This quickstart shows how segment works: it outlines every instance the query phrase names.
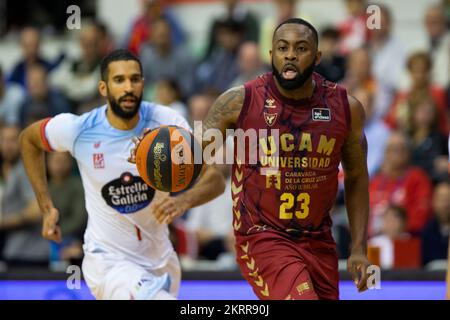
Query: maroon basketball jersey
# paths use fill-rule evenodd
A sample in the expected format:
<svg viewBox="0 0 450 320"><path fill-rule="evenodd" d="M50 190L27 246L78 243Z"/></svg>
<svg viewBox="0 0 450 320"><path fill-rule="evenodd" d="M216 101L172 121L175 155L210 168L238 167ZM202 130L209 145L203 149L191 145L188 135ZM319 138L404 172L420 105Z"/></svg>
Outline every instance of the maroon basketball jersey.
<svg viewBox="0 0 450 320"><path fill-rule="evenodd" d="M331 223L329 212L334 205L338 186L338 168L341 158L341 150L345 139L350 130L350 113L346 90L337 84L329 82L314 72L315 89L312 97L308 99L296 100L283 97L275 85L273 75L269 73L245 84L245 97L244 104L236 125L234 157L235 161L232 174L232 191L234 218L233 226L236 232L245 234L273 228L296 236L308 232L328 230ZM256 130L257 138L253 137Z"/></svg>

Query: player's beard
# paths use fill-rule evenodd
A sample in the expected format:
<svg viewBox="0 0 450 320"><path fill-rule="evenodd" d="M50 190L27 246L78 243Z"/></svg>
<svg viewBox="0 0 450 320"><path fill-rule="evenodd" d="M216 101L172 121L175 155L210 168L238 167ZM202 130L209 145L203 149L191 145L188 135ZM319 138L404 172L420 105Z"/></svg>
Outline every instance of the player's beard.
<svg viewBox="0 0 450 320"><path fill-rule="evenodd" d="M125 119L132 119L138 112L139 111L142 99L142 95L138 96L136 96L132 94L127 94L121 97L117 100L108 92L107 94L107 98L110 106L113 113L119 117ZM126 97L131 97L135 99L136 103L136 104L135 108L129 111L122 108L121 108L120 104Z"/></svg>
<svg viewBox="0 0 450 320"><path fill-rule="evenodd" d="M298 89L304 85L307 80L311 77L314 71L315 67L315 61L313 61L308 67L307 66L303 72L298 71L298 72L297 76L293 79L286 79L282 76L282 72L281 72L277 69L276 68L272 59L272 72L273 74L276 78L281 87L286 90L294 90Z"/></svg>

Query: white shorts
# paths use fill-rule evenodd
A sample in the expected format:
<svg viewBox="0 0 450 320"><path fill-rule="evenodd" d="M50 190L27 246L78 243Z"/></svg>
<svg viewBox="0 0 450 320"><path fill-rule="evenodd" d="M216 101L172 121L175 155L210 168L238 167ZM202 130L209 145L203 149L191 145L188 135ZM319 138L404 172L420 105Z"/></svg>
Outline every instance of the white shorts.
<svg viewBox="0 0 450 320"><path fill-rule="evenodd" d="M90 290L96 299L101 300L152 300L159 291L164 290L171 294L173 297L177 297L181 278L181 273L179 259L174 251L167 264L163 267L158 269L148 269L133 262L125 260L121 257L120 258L113 254L104 252L100 253L85 252L82 267L83 275Z"/></svg>

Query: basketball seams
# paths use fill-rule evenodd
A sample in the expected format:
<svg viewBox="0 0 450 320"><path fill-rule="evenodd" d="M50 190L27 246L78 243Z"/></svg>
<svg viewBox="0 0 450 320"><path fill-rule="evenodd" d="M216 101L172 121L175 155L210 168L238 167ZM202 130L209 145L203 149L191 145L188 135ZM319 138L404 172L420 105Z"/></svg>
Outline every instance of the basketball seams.
<svg viewBox="0 0 450 320"><path fill-rule="evenodd" d="M194 163L195 148L199 146L191 132L181 127L174 125L165 125L150 131L141 141L136 151L136 164L139 174L148 185L154 189L175 193L181 192L189 188L195 181L202 169L202 165ZM183 152L182 157L174 152L177 146L182 148ZM183 161L179 163L175 159Z"/></svg>

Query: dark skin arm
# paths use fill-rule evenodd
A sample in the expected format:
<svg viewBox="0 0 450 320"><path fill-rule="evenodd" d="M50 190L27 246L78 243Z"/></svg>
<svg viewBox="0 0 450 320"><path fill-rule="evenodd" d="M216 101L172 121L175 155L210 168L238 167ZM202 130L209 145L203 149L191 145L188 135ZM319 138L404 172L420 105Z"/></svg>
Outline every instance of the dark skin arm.
<svg viewBox="0 0 450 320"><path fill-rule="evenodd" d="M20 146L23 163L37 199L40 209L43 214L43 223L42 236L47 239L59 242L61 241L61 232L60 228L57 224L59 217L59 212L54 206L49 193L45 165L45 149L40 136L40 129L43 119L27 127L20 135Z"/></svg>
<svg viewBox="0 0 450 320"><path fill-rule="evenodd" d="M245 90L243 86L239 86L230 89L217 98L203 122L203 131L210 129L218 129L221 131L223 139L222 144L226 138L226 129L232 129L236 123L244 103L245 94ZM203 141L203 149L213 141Z"/></svg>
<svg viewBox="0 0 450 320"><path fill-rule="evenodd" d="M223 175L220 172L214 165L205 165L203 168L198 180L191 188L180 194L175 196L171 196L167 193L160 193L151 204L152 210L156 219L161 223L165 222L169 224L175 219L183 214L189 209L203 204L212 200L224 192L225 188L225 183Z"/></svg>
<svg viewBox="0 0 450 320"><path fill-rule="evenodd" d="M370 264L367 258L367 235L369 208L368 176L367 163L367 141L363 130L365 119L365 114L361 103L350 95L348 98L350 106L351 118L351 131L345 141L342 151L342 162L344 170L345 200L349 222L352 241L351 250L351 254L348 260L347 268L360 292L367 290L367 278L368 280L367 268Z"/></svg>
<svg viewBox="0 0 450 320"><path fill-rule="evenodd" d="M176 217L180 215L189 208L197 206L207 202L211 200L224 191L225 185L224 178L218 169L213 165L204 165L199 182L190 189L176 197L169 197L165 195L153 201L152 208L159 223L165 221L169 223ZM240 86L229 90L224 93L215 101L208 114L203 122L203 131L210 129L219 129L224 139L226 138L226 129L233 127L237 120L243 105L245 93L244 87ZM196 137L199 141L203 141L203 151L208 144L215 140L205 141L200 137ZM220 193L215 192L218 188L218 181L220 181ZM204 163L209 159L203 159ZM224 140L219 143L223 144Z"/></svg>

